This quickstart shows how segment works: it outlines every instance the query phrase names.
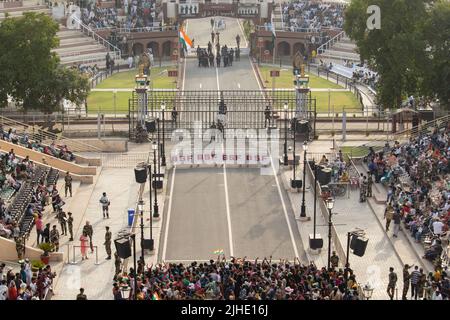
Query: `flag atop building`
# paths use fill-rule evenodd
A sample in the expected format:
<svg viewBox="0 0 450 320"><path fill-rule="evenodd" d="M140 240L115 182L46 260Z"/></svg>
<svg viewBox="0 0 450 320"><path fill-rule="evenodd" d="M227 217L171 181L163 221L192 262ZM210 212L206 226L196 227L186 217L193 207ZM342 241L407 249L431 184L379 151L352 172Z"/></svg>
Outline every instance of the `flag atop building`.
<svg viewBox="0 0 450 320"><path fill-rule="evenodd" d="M184 31L185 30L180 29L179 34L179 40L181 43L183 48L187 49L185 50L190 50L192 47L192 42L190 38L188 37Z"/></svg>

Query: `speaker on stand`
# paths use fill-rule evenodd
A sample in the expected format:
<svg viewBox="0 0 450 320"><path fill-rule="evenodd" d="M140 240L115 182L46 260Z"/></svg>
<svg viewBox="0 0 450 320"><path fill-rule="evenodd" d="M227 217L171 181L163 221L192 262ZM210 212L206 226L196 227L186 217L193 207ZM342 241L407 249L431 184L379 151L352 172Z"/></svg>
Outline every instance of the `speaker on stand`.
<svg viewBox="0 0 450 320"><path fill-rule="evenodd" d="M143 166L139 167L137 167L134 169L135 177L136 182L142 184L142 183L146 183L147 179L147 168Z"/></svg>
<svg viewBox="0 0 450 320"><path fill-rule="evenodd" d="M117 253L120 258L125 259L129 258L131 255L131 247L130 242L128 238L120 238L122 239L118 239L114 240L115 245Z"/></svg>

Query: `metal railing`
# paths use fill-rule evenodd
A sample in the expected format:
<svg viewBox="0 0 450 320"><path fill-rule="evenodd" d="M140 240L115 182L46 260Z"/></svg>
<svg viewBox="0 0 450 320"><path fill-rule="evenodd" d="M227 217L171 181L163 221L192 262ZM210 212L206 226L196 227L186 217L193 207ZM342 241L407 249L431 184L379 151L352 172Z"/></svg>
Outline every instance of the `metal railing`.
<svg viewBox="0 0 450 320"><path fill-rule="evenodd" d="M119 28L113 27L108 27L96 28L95 31L99 31L108 30L115 31L119 33L134 33L153 32L172 31L176 31L178 30L177 26L176 26L170 25L172 26L153 26L136 28L120 27Z"/></svg>
<svg viewBox="0 0 450 320"><path fill-rule="evenodd" d="M101 150L93 146L76 140L70 139L65 137L60 134L55 134L42 129L37 126L31 125L26 124L15 120L0 116L0 123L4 131L7 131L8 128L16 129L16 134L21 135L27 134L30 140L40 141L45 144L51 144L54 140L56 144L67 145L68 149L72 152L101 152Z"/></svg>
<svg viewBox="0 0 450 320"><path fill-rule="evenodd" d="M324 50L329 50L334 44L342 39L345 35L345 31L342 31L334 37L332 38L328 41L317 48L317 54L322 54L326 51Z"/></svg>
<svg viewBox="0 0 450 320"><path fill-rule="evenodd" d="M275 28L275 32L287 32L306 33L320 33L321 31L321 29L317 28L294 28L294 31L292 31L290 27L284 26L281 28ZM271 31L271 28L263 25L256 25L255 28L256 31Z"/></svg>
<svg viewBox="0 0 450 320"><path fill-rule="evenodd" d="M83 23L79 18L75 17L71 17L76 23L80 28L82 32L86 34L90 37L94 39L99 44L100 44L105 47L110 51L114 52L115 58L116 59L121 59L121 50L99 35L93 30L88 26Z"/></svg>

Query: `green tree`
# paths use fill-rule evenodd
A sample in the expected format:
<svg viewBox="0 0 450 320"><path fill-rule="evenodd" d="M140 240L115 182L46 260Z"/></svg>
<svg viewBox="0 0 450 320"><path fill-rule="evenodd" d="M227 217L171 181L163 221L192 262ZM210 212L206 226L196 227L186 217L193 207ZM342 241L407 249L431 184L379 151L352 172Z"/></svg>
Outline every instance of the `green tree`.
<svg viewBox="0 0 450 320"><path fill-rule="evenodd" d="M438 1L431 11L425 24L423 30L424 37L427 42L427 61L423 64L424 82L424 92L429 96L435 96L440 99L442 105L450 109L450 3L445 1Z"/></svg>
<svg viewBox="0 0 450 320"><path fill-rule="evenodd" d="M409 94L418 94L422 91L423 78L421 69L426 60L425 50L426 44L422 36L423 25L427 16L426 7L426 1L422 0L353 0L346 11L344 29L351 39L356 41L362 60L366 60L369 64L378 74L380 78L377 89L378 93L378 100L384 108L398 107L401 103L402 99ZM367 20L369 16L367 9L369 5L377 5L381 12L381 29L367 30Z"/></svg>
<svg viewBox="0 0 450 320"><path fill-rule="evenodd" d="M59 41L56 35L58 24L45 14L25 13L23 17L17 18L6 18L0 26L0 43L5 44L0 47L0 106L4 106L8 95L22 102L24 110L35 109L46 112L51 112L59 108L63 99L67 99L73 102L80 102L86 97L89 90L88 81L75 70L66 70L58 66L59 62L58 56L50 50L58 47Z"/></svg>

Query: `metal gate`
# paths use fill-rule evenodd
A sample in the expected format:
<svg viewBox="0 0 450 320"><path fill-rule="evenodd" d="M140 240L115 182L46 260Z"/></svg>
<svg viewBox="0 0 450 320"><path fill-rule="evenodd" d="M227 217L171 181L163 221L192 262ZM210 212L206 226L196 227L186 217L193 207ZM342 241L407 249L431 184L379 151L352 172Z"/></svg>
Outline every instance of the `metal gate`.
<svg viewBox="0 0 450 320"><path fill-rule="evenodd" d="M174 130L179 129L192 130L201 126L202 131L210 128L212 124L220 121L225 129L261 129L269 126L283 128L287 121L292 124L296 120L308 120L311 134L315 135L316 100L309 97L306 104L308 109L305 113L300 113L297 107L296 95L294 90L228 90L218 91L214 90L206 91L152 90L147 93L147 120L155 119L162 137L169 138ZM134 139L138 122L138 104L137 97L135 92L129 102L129 131L130 139ZM270 119L266 120L267 112L266 107L270 106ZM161 105L165 107L163 112Z"/></svg>

